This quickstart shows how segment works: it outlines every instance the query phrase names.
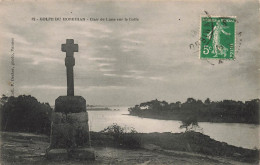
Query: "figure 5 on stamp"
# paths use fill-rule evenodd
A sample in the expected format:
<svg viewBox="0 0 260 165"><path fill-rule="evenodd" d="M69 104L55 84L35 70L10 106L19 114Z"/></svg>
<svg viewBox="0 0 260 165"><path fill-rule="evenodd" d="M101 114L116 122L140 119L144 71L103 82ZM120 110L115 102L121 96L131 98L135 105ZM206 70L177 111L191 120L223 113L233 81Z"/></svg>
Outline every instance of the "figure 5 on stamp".
<svg viewBox="0 0 260 165"><path fill-rule="evenodd" d="M213 16L210 18L206 17L201 17L201 31L200 58L203 59L234 59L235 53L235 26L236 18L234 17L215 17ZM209 26L210 24L214 26Z"/></svg>

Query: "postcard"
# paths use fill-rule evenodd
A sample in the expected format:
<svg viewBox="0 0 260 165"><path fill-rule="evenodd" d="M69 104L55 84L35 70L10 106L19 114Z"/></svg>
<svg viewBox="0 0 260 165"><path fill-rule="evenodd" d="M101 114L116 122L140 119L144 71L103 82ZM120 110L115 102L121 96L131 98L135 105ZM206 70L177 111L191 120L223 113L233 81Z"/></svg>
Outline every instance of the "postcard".
<svg viewBox="0 0 260 165"><path fill-rule="evenodd" d="M88 0L77 1L71 0L50 1L36 0L1 0L0 5L0 92L1 164L143 164L258 164L260 144L259 139L259 77L259 28L259 0L214 0L210 1L194 0L143 0L139 1L103 0L94 1Z"/></svg>

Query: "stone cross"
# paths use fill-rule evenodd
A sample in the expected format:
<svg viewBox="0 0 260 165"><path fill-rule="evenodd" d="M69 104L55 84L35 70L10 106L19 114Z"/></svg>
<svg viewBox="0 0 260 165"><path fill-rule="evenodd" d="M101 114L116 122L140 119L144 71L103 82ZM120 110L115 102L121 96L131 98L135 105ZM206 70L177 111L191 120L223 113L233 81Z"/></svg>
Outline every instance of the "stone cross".
<svg viewBox="0 0 260 165"><path fill-rule="evenodd" d="M95 153L90 146L90 141L88 119L88 114L86 110L86 100L81 96L74 96L73 68L75 64L75 60L73 56L74 52L78 52L78 44L74 44L74 39L67 39L65 44L61 44L61 51L66 53L65 63L67 75L67 96L59 96L55 101L55 106L54 111L52 114L52 120L50 141L50 145L46 153L46 158L50 160L57 160L61 161L66 160L83 160L81 161L90 160L95 160Z"/></svg>
<svg viewBox="0 0 260 165"><path fill-rule="evenodd" d="M74 55L73 57L74 52L78 52L78 44L74 44L74 40L72 39L67 39L66 42L66 44L62 44L61 47L62 52L66 52L65 64L66 68L67 78L67 96L74 96L74 81L73 72L73 68L75 64L75 60Z"/></svg>

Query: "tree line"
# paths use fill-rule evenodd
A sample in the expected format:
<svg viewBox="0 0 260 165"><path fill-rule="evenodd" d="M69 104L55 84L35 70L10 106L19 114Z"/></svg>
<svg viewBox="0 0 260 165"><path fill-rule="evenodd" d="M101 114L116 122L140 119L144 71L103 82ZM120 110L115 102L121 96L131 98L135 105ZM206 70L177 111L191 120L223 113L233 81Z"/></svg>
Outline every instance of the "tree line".
<svg viewBox="0 0 260 165"><path fill-rule="evenodd" d="M51 126L51 119L52 109L48 103L41 103L35 98L29 95L28 96L24 95L21 95L17 97L12 97L14 96L9 97L4 95L1 96L0 103L1 126L1 128L0 126L1 131L11 131L24 132L41 133L49 135L50 134Z"/></svg>
<svg viewBox="0 0 260 165"><path fill-rule="evenodd" d="M160 101L156 99L151 101L145 102L130 108L129 109L130 114L142 117L164 119L183 120L191 117L195 117L198 121L215 122L221 122L242 123L259 124L259 105L260 101L259 99L255 99L248 101L243 102L241 101L228 100L216 101L211 101L208 97L204 102L200 100L197 100L193 98L187 98L186 102L182 103L178 101L174 103L169 103L165 101Z"/></svg>

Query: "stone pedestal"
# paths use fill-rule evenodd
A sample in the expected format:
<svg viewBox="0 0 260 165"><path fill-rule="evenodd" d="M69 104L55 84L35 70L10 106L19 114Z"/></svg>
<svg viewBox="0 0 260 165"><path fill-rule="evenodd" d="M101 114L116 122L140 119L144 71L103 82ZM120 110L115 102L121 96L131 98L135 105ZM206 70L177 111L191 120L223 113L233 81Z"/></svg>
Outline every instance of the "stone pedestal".
<svg viewBox="0 0 260 165"><path fill-rule="evenodd" d="M86 100L81 96L59 96L55 101L55 112L70 113L86 112Z"/></svg>
<svg viewBox="0 0 260 165"><path fill-rule="evenodd" d="M90 147L89 138L88 115L86 111L86 102L84 98L80 96L59 96L55 101L55 111L52 115L52 124L49 150L46 155L48 159L63 160L69 159L90 160L94 160L95 156L93 151Z"/></svg>

